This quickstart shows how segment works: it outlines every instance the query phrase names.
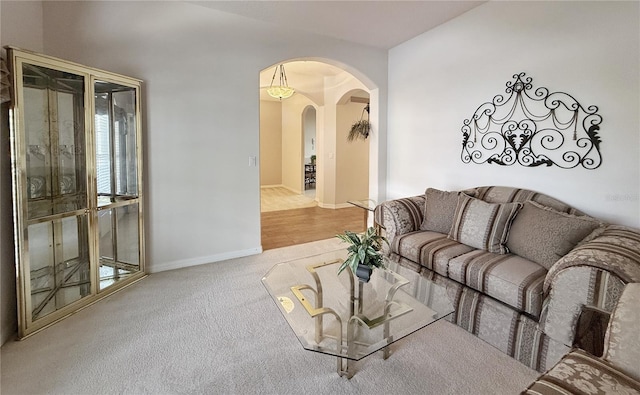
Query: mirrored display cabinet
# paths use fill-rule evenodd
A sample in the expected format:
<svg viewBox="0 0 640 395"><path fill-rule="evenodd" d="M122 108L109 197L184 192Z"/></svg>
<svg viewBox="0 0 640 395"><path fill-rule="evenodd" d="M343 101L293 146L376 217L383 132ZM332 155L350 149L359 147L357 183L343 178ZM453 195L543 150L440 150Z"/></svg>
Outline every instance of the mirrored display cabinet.
<svg viewBox="0 0 640 395"><path fill-rule="evenodd" d="M19 337L23 338L114 292L145 276L144 255L140 95L141 81L127 77L7 46L13 80L12 101L10 110L17 284Z"/></svg>

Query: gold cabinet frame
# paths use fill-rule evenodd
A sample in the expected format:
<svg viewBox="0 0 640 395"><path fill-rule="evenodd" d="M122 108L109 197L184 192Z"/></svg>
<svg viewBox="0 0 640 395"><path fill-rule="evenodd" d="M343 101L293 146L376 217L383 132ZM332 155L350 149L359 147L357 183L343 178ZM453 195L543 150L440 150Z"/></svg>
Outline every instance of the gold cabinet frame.
<svg viewBox="0 0 640 395"><path fill-rule="evenodd" d="M11 158L13 185L14 235L18 309L18 337L24 338L117 291L145 277L144 231L141 104L141 81L136 79L12 47L6 47L13 83L10 119Z"/></svg>

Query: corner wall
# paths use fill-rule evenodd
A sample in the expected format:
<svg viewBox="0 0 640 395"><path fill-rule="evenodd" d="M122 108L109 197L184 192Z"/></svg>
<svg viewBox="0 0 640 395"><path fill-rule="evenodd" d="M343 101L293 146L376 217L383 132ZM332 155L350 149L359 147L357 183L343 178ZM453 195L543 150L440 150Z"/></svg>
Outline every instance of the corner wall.
<svg viewBox="0 0 640 395"><path fill-rule="evenodd" d="M640 227L640 71L640 2L501 2L497 1L484 4L443 25L392 49L389 53L388 173L387 192L388 198L422 194L427 186L452 190L482 185L506 185L526 188L549 194L593 216L616 223ZM556 167L525 168L517 164L505 167L493 164L465 164L460 160L463 120L470 118L478 106L505 92L505 83L521 71L533 78L534 87L544 86L550 90L571 93L583 106L596 105L603 119L599 133L602 139L602 164L596 171L577 168L567 170Z"/></svg>

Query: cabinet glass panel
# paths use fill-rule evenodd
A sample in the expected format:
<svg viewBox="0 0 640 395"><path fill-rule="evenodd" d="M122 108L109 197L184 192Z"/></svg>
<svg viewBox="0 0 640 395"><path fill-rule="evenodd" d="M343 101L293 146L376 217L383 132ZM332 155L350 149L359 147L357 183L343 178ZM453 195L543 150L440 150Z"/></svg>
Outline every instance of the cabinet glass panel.
<svg viewBox="0 0 640 395"><path fill-rule="evenodd" d="M136 88L100 81L94 83L95 97L96 164L97 176L98 207L114 202L138 197L138 185L136 113Z"/></svg>
<svg viewBox="0 0 640 395"><path fill-rule="evenodd" d="M87 204L86 174L85 167L84 96L85 85L83 76L24 63L22 67L23 77L25 147L26 146L27 205L28 218L31 219L86 208Z"/></svg>
<svg viewBox="0 0 640 395"><path fill-rule="evenodd" d="M28 226L28 237L30 269L31 305L32 320L34 321L58 310L82 298L91 294L90 277L90 263L88 246L87 215L75 216L34 224Z"/></svg>
<svg viewBox="0 0 640 395"><path fill-rule="evenodd" d="M99 273L100 277L100 290L105 288L132 275L140 270L140 252L138 203L107 209L103 209L98 212L100 255Z"/></svg>

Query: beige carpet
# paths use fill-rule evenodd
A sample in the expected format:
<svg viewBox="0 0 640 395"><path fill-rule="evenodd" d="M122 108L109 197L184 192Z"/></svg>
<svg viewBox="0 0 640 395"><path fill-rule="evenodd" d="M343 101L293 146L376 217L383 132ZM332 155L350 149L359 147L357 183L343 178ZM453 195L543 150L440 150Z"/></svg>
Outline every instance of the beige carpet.
<svg viewBox="0 0 640 395"><path fill-rule="evenodd" d="M261 212L267 212L301 208L305 208L317 206L317 203L313 197L306 194L297 194L283 187L266 187L261 189Z"/></svg>
<svg viewBox="0 0 640 395"><path fill-rule="evenodd" d="M154 274L114 295L21 342L8 342L1 349L0 392L4 395L25 394L360 394L516 394L536 377L536 373L458 327L447 322L440 321L393 344L391 357L384 361L378 352L356 363L357 374L349 381L336 375L336 358L304 350L262 285L261 278L275 263L344 247L337 238L267 251L260 255Z"/></svg>

